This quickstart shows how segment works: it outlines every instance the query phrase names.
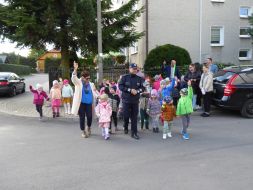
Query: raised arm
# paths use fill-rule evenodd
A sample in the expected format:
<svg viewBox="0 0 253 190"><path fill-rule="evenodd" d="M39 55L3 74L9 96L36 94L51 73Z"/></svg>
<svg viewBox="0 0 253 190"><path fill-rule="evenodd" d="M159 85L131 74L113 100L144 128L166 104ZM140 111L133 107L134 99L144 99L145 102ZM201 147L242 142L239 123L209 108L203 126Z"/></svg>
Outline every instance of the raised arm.
<svg viewBox="0 0 253 190"><path fill-rule="evenodd" d="M31 85L30 84L29 88L32 93L36 93L36 89L35 91Z"/></svg>
<svg viewBox="0 0 253 190"><path fill-rule="evenodd" d="M80 85L80 81L77 76L78 63L74 62L74 71L73 71L71 79L73 84L76 86L76 85Z"/></svg>

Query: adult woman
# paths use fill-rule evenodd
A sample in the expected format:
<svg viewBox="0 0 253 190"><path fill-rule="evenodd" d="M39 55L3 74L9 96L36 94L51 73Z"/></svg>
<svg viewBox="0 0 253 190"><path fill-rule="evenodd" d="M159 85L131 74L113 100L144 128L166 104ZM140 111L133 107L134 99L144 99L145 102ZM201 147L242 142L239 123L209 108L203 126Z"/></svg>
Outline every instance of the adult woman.
<svg viewBox="0 0 253 190"><path fill-rule="evenodd" d="M196 108L199 109L201 108L202 104L202 93L200 88L199 87L199 83L198 85L197 91L196 93L197 95L196 106L197 104ZM196 62L194 63L195 65L196 72L199 72L201 77L202 71L202 67L199 62Z"/></svg>
<svg viewBox="0 0 253 190"><path fill-rule="evenodd" d="M196 104L197 96L197 92L199 88L199 83L201 78L201 74L200 72L196 70L195 63L194 65L193 63L189 65L189 70L185 76L184 75L184 79L187 83L190 79L193 90L193 99L192 103L193 109L197 109Z"/></svg>
<svg viewBox="0 0 253 190"><path fill-rule="evenodd" d="M203 65L203 74L201 76L200 84L199 86L201 90L203 96L204 106L204 113L201 114L202 117L209 117L210 115L211 103L212 99L213 87L213 76L212 72L209 71L209 67L205 62Z"/></svg>
<svg viewBox="0 0 253 190"><path fill-rule="evenodd" d="M98 96L99 95L95 87L94 83L90 82L90 75L88 71L84 71L81 73L81 77L79 80L77 76L78 63L74 62L74 71L72 75L72 81L75 86L75 91L73 99L72 112L72 114L77 115L78 113L80 122L80 128L82 132L82 137L86 138L90 136L91 132L92 116L93 104ZM87 119L87 127L88 125L87 133L85 130L85 115Z"/></svg>

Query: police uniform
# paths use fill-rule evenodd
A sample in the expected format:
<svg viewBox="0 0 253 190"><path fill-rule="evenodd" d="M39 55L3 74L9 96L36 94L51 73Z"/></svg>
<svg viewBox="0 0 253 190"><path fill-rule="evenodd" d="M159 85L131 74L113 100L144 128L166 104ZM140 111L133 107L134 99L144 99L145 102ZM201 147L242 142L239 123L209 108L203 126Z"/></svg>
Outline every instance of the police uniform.
<svg viewBox="0 0 253 190"><path fill-rule="evenodd" d="M132 137L137 139L139 138L137 134L137 119L139 108L139 101L140 95L143 91L144 93L145 87L143 86L144 80L144 79L140 77L135 74L129 74L123 75L119 83L119 88L122 92L122 98L124 117L124 128L126 135L128 132L129 117L131 120L131 127ZM135 89L138 93L135 95L131 94L131 89ZM130 68L137 68L137 64L132 64L131 63Z"/></svg>

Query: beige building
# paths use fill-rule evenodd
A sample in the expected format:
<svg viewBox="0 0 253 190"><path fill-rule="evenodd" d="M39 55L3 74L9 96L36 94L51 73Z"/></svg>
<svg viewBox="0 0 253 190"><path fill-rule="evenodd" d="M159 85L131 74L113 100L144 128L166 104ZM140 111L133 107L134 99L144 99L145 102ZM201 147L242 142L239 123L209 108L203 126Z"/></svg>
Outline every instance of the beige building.
<svg viewBox="0 0 253 190"><path fill-rule="evenodd" d="M241 64L253 64L252 51L252 38L248 35L247 30L250 26L248 18L253 12L253 0L140 0L138 7L145 6L145 12L138 20L136 26L139 31L145 31L146 35L140 40L130 48L129 55L131 62L136 62L141 67L144 63L148 52L157 46L167 44L167 43L179 46L188 50L193 62L203 62L205 58L211 56L215 62ZM124 0L115 0L117 5L124 3Z"/></svg>
<svg viewBox="0 0 253 190"><path fill-rule="evenodd" d="M51 49L53 50L48 51L41 56L37 59L37 70L41 72L44 72L45 70L45 60L48 58L60 59L61 57L61 51L55 49Z"/></svg>

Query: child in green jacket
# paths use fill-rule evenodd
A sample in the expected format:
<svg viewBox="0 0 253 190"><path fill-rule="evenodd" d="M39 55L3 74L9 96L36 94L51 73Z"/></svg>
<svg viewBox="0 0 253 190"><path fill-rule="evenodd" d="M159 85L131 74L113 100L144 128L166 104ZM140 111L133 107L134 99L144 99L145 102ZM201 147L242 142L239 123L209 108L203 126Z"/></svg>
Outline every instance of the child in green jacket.
<svg viewBox="0 0 253 190"><path fill-rule="evenodd" d="M176 115L181 117L183 125L182 134L183 139L187 140L189 139L189 135L187 132L187 128L189 127L190 119L190 115L193 111L192 103L193 91L191 84L191 82L189 79L188 84L188 89L186 88L181 89L180 93L181 97L178 102Z"/></svg>

